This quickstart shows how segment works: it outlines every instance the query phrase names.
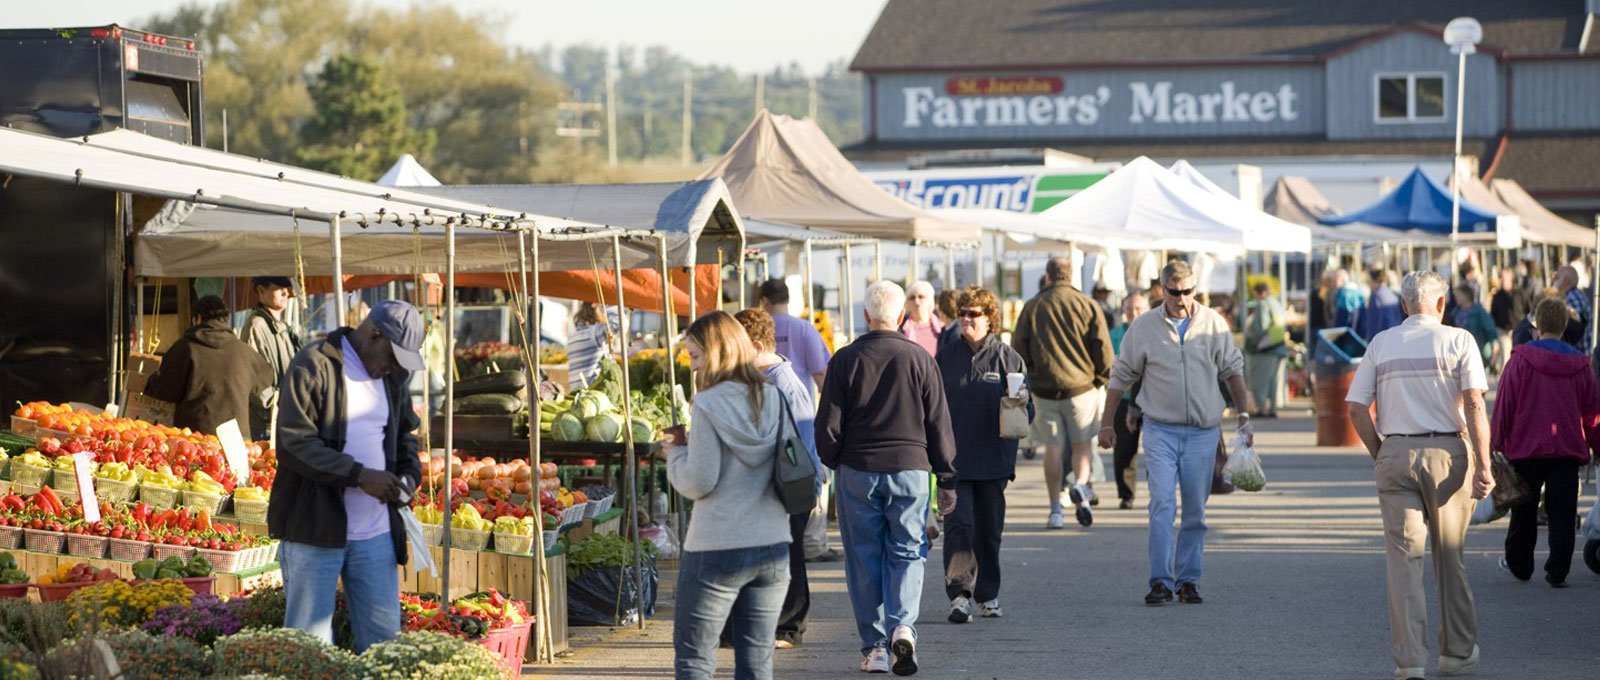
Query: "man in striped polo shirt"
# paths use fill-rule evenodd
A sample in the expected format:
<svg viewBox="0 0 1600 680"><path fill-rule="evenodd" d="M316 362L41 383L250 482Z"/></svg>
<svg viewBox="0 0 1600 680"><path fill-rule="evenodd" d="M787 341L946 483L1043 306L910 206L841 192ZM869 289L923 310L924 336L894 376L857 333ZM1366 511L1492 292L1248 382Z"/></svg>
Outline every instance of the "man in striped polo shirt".
<svg viewBox="0 0 1600 680"><path fill-rule="evenodd" d="M1485 498L1495 485L1490 467L1488 420L1483 398L1487 385L1481 355L1470 333L1441 324L1448 286L1435 272L1419 271L1404 277L1401 302L1408 316L1403 323L1374 336L1346 394L1351 419L1374 462L1386 542L1391 645L1396 679L1423 678L1427 661L1426 626L1427 609L1422 560L1430 534L1438 583L1441 621L1439 675L1448 676L1471 673L1478 664L1474 599L1463 561L1463 544L1475 500Z"/></svg>

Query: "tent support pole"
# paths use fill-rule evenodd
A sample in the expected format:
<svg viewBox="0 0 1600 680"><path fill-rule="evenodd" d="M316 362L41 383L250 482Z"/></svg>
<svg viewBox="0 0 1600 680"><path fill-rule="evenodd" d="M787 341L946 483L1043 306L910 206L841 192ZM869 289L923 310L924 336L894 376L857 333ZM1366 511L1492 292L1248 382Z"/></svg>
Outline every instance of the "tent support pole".
<svg viewBox="0 0 1600 680"><path fill-rule="evenodd" d="M917 274L919 255L919 247L914 241L911 245L907 275L904 285L907 286L919 279Z"/></svg>
<svg viewBox="0 0 1600 680"><path fill-rule="evenodd" d="M947 245L945 248L946 281L945 285L946 289L954 289L957 285L955 278L955 270L954 249Z"/></svg>
<svg viewBox="0 0 1600 680"><path fill-rule="evenodd" d="M553 662L553 632L548 625L547 614L550 596L549 589L549 576L544 569L543 551L549 547L543 544L542 531L539 536L538 555L533 561L536 608L540 639L546 642L540 645L538 659L543 662ZM529 456L532 469L536 474L543 462L538 418L542 399L538 388L540 377L536 352L530 363L534 366L528 372L530 414L529 431ZM534 233L528 244L529 259L532 264L532 276L528 277L528 295L530 302L529 326L533 337L537 338L542 325L542 310L539 303L538 255L539 241L538 234Z"/></svg>
<svg viewBox="0 0 1600 680"><path fill-rule="evenodd" d="M135 336L135 352L145 352L145 331L144 308L143 304L145 281L144 277L135 277L135 284L136 291L135 308L136 323Z"/></svg>
<svg viewBox="0 0 1600 680"><path fill-rule="evenodd" d="M883 259L882 246L881 242L874 242L874 264L873 283L882 279L882 271Z"/></svg>
<svg viewBox="0 0 1600 680"><path fill-rule="evenodd" d="M623 417L628 426L624 428L625 460L624 468L625 482L629 500L627 508L628 520L623 525L632 537L633 555L633 576L636 593L642 593L642 574L640 568L640 553L638 517L639 506L638 491L638 468L631 424L633 415L632 400L625 397L623 401L624 412ZM612 239L617 303L619 314L619 333L626 362L626 351L629 341L628 314L625 302L620 244L620 236L613 235ZM625 364L621 373L624 395L631 395L630 379ZM644 626L644 615L640 614L637 627L642 630Z"/></svg>
<svg viewBox="0 0 1600 680"><path fill-rule="evenodd" d="M841 302L841 311L846 327L847 340L852 342L855 337L855 322L853 312L853 303L854 299L852 265L851 260L851 247L848 243L842 247L843 270L842 287L843 298Z"/></svg>
<svg viewBox="0 0 1600 680"><path fill-rule="evenodd" d="M739 236L739 250L736 268L740 284L738 292L739 307L741 310L747 308L747 292L748 286L745 280L746 272L744 255L748 246L746 236L741 229Z"/></svg>
<svg viewBox="0 0 1600 680"><path fill-rule="evenodd" d="M333 328L343 327L347 323L346 314L346 302L343 296L344 292L342 277L342 249L340 229L341 218L337 215L333 215L329 220L331 252L332 284L335 301L334 309L336 318Z"/></svg>
<svg viewBox="0 0 1600 680"><path fill-rule="evenodd" d="M1287 261L1287 251L1279 252L1279 292L1280 304L1284 309L1288 309L1288 289L1289 281Z"/></svg>
<svg viewBox="0 0 1600 680"><path fill-rule="evenodd" d="M668 379L672 394L673 422L677 422L678 406L676 399L679 391L676 374L676 360L677 316L672 304L667 255L667 239L665 234L658 234L657 255L660 262L662 302L664 321L663 327ZM686 532L687 522L687 512L675 491L669 486L667 492L674 502L670 505L677 510L677 521L675 532L681 544ZM743 255L742 247L739 269L741 296L741 310L743 302L742 296L747 284L744 280Z"/></svg>
<svg viewBox="0 0 1600 680"><path fill-rule="evenodd" d="M813 249L812 242L809 238L803 245L804 264L803 275L803 281L804 289L802 298L805 302L807 318L814 323L816 307L813 290Z"/></svg>
<svg viewBox="0 0 1600 680"><path fill-rule="evenodd" d="M443 410L445 467L444 472L444 503L442 524L447 529L451 524L453 506L452 495L454 436L453 422L455 391L452 366L447 366L445 374L446 390ZM447 361L454 362L456 322L454 314L455 308L455 263L456 257L454 220L446 221L446 270L445 313L446 327L445 356ZM445 530L442 534L442 550L440 592L441 599L446 602L451 601L450 594L451 577L449 556L452 548L451 531ZM335 281L339 281L336 273Z"/></svg>
<svg viewBox="0 0 1600 680"><path fill-rule="evenodd" d="M1597 345L1596 338L1600 338L1600 315L1593 310L1600 309L1600 216L1596 216L1595 220L1596 228L1596 239L1595 246L1597 253L1595 268L1592 273L1593 277L1591 281L1596 292L1591 302L1591 325L1590 346L1591 350Z"/></svg>

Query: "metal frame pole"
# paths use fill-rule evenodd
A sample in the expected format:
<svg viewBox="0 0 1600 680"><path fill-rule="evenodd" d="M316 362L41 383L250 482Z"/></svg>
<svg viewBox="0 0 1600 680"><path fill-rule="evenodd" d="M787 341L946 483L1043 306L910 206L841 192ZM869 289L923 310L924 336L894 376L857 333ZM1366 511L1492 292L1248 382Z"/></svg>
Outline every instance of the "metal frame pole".
<svg viewBox="0 0 1600 680"><path fill-rule="evenodd" d="M1600 314L1594 310L1600 310L1600 215L1595 218L1596 230L1596 238L1595 247L1597 254L1593 276L1591 282L1595 292L1591 300L1591 313L1590 344L1591 350L1600 344L1600 320Z"/></svg>
<svg viewBox="0 0 1600 680"><path fill-rule="evenodd" d="M846 328L847 340L852 342L855 337L855 318L853 314L854 291L853 270L851 259L851 247L848 243L843 245L842 252L843 265L841 314L844 318Z"/></svg>
<svg viewBox="0 0 1600 680"><path fill-rule="evenodd" d="M908 286L912 283L918 280L917 271L919 262L919 245L913 241L910 247L910 254L907 274L904 285Z"/></svg>
<svg viewBox="0 0 1600 680"><path fill-rule="evenodd" d="M450 569L452 542L450 527L453 514L453 501L452 496L454 436L453 417L454 412L455 384L451 367L447 366L445 374L444 433L444 495L441 573L441 598L446 602L451 601L450 594L451 573ZM454 362L456 322L454 314L455 274L456 246L455 241L455 224L452 219L445 223L446 239L446 297L445 302L446 330L445 353L447 362Z"/></svg>
<svg viewBox="0 0 1600 680"><path fill-rule="evenodd" d="M668 278L669 268L667 258L667 239L665 234L658 234L657 252L662 279L662 286L666 360L667 364L666 370L671 391L674 422L676 421L679 406L676 402L676 396L679 392L676 374L676 363L677 349L674 344L678 335L676 325L677 316L673 311L671 299L671 286ZM673 501L672 508L676 508L677 524L674 530L680 541L685 537L688 517L687 509L669 484L666 492ZM741 247L740 268L740 281L741 293L746 286L743 269L743 250Z"/></svg>
<svg viewBox="0 0 1600 680"><path fill-rule="evenodd" d="M1460 216L1460 195L1462 146L1466 58L1469 50L1460 49L1458 59L1457 102L1454 147L1451 178L1452 195L1451 256L1451 284L1459 283L1459 272L1455 264L1455 249L1457 244Z"/></svg>
<svg viewBox="0 0 1600 680"><path fill-rule="evenodd" d="M629 500L629 519L624 525L629 531L633 541L633 560L635 593L642 593L642 582L638 512L639 508L637 476L638 470L632 427L633 412L631 399L626 396L631 394L629 372L626 368L626 353L629 342L628 315L625 303L620 245L620 236L613 235L613 262L615 270L616 295L619 314L619 334L622 341L623 359L622 380L624 397L623 402L624 432L626 478L625 482ZM644 618L642 610L639 616L638 627L643 630Z"/></svg>
<svg viewBox="0 0 1600 680"><path fill-rule="evenodd" d="M883 263L882 242L874 242L874 266L873 283L882 279L882 267Z"/></svg>
<svg viewBox="0 0 1600 680"><path fill-rule="evenodd" d="M807 239L803 244L804 265L803 272L803 278L805 289L803 293L803 299L806 304L806 313L809 321L814 322L816 309L813 290L813 249L811 240Z"/></svg>
<svg viewBox="0 0 1600 680"><path fill-rule="evenodd" d="M948 245L945 247L946 283L946 289L954 289L958 286L955 277L955 270L954 249Z"/></svg>
<svg viewBox="0 0 1600 680"><path fill-rule="evenodd" d="M338 328L346 325L346 304L342 279L342 247L340 230L341 218L337 214L329 219L333 295L335 299L334 309L336 318L333 328ZM447 230L452 229L447 222Z"/></svg>

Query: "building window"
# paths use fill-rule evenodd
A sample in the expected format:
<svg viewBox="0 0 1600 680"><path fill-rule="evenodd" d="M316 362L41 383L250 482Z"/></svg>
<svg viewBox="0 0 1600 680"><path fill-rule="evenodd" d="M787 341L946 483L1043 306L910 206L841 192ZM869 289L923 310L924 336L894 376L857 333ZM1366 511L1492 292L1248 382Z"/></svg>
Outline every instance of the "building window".
<svg viewBox="0 0 1600 680"><path fill-rule="evenodd" d="M1376 75L1375 119L1380 123L1440 122L1445 120L1445 78L1443 74L1380 74Z"/></svg>

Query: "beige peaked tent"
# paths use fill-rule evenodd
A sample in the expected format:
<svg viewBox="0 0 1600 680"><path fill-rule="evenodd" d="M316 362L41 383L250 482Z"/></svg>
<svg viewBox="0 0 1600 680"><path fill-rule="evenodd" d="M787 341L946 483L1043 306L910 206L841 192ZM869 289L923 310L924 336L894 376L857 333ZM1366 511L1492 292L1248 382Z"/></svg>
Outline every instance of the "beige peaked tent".
<svg viewBox="0 0 1600 680"><path fill-rule="evenodd" d="M976 244L980 231L978 224L948 219L916 207L884 191L860 173L814 123L762 110L736 143L717 163L701 175L700 179L723 178L742 215L769 221L808 226L888 241L934 244Z"/></svg>
<svg viewBox="0 0 1600 680"><path fill-rule="evenodd" d="M1526 239L1551 245L1562 245L1586 248L1593 247L1597 241L1595 231L1564 219L1548 210L1515 181L1510 179L1491 179L1488 188L1499 202L1521 217L1523 233Z"/></svg>

